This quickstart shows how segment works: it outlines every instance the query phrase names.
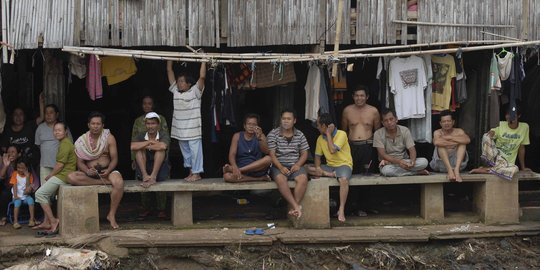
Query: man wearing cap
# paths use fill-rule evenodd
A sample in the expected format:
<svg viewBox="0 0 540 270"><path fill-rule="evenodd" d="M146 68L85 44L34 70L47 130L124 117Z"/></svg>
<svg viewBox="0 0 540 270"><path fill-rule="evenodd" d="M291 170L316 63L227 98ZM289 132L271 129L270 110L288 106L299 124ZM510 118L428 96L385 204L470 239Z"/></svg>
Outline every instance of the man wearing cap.
<svg viewBox="0 0 540 270"><path fill-rule="evenodd" d="M145 115L145 123L146 131L138 134L131 143L131 151L135 152L136 168L136 178L142 181L141 186L147 188L158 182L166 180L169 176L168 151L170 140L169 135L165 132L159 132L160 128L160 118L158 114L154 112L150 112ZM156 206L159 218L165 218L166 193L156 193ZM151 194L141 193L142 204L144 211L139 215L142 219L150 214L150 207Z"/></svg>

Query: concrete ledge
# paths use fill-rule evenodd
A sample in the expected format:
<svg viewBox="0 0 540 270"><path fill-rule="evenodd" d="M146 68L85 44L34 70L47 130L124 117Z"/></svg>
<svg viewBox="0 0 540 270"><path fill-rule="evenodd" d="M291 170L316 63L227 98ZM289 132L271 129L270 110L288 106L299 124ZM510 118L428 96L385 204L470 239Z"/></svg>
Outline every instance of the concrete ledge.
<svg viewBox="0 0 540 270"><path fill-rule="evenodd" d="M376 175L365 176L363 175L353 175L349 182L350 186L382 185L410 184L418 184L441 183L454 183L446 179L446 174L437 173L433 173L429 175L406 176L400 177L387 177ZM489 178L498 178L497 176L486 174L463 174L463 182L482 182ZM329 182L329 186L339 186L339 183L335 180L330 178L326 178L334 181Z"/></svg>
<svg viewBox="0 0 540 270"><path fill-rule="evenodd" d="M129 193L152 192L164 192L187 191L223 191L246 190L257 190L278 189L274 181L257 182L237 183L227 183L221 178L207 178L194 182L188 182L184 180L169 180L157 183L147 188L140 186L141 181L133 180L124 180L124 192ZM99 193L111 193L110 186L98 185L100 186L92 186ZM289 185L292 189L296 186L294 181L289 181ZM66 187L69 188L81 188L79 187Z"/></svg>

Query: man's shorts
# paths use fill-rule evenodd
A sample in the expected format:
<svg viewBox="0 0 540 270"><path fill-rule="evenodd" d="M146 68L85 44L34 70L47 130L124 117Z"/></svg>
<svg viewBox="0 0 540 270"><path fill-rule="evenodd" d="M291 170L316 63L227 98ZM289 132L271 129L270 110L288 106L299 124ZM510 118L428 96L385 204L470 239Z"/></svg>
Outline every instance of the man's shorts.
<svg viewBox="0 0 540 270"><path fill-rule="evenodd" d="M307 177L307 173L304 167L302 165L299 170L295 172L288 175L288 177L286 174L287 180L291 181L295 179L297 176L304 175ZM282 174L280 170L273 166L272 166L270 170L271 174L271 178L275 180L278 175ZM292 166L284 166L290 170Z"/></svg>
<svg viewBox="0 0 540 270"><path fill-rule="evenodd" d="M345 165L337 167L334 167L323 164L322 166L321 164L321 169L327 172L335 172L336 174L336 179L345 178L348 180L351 178L352 174L352 170L350 166Z"/></svg>
<svg viewBox="0 0 540 270"><path fill-rule="evenodd" d="M351 153L353 160L353 173L358 174L367 172L364 165L369 165L372 160L373 156L372 152L373 152L373 140L361 140L359 141L348 141L351 149Z"/></svg>

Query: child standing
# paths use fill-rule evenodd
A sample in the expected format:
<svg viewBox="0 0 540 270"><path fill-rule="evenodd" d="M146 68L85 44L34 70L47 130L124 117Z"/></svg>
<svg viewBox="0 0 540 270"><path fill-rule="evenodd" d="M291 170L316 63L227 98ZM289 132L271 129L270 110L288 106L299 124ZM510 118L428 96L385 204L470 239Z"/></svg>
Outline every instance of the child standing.
<svg viewBox="0 0 540 270"><path fill-rule="evenodd" d="M12 190L14 206L14 218L13 227L20 230L21 226L18 222L18 217L20 208L22 204L28 205L29 209L30 219L28 224L29 228L35 226L34 213L34 200L30 195L33 191L32 187L33 179L32 175L29 171L30 162L23 158L19 158L16 162L16 170L11 175L10 181L10 185L12 185Z"/></svg>

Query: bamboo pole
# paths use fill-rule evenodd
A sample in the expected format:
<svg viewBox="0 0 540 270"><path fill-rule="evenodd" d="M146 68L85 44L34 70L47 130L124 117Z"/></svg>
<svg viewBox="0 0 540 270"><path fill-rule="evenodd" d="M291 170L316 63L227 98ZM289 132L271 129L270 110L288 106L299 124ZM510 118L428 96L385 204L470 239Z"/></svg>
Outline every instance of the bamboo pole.
<svg viewBox="0 0 540 270"><path fill-rule="evenodd" d="M510 40L521 41L523 40L515 38L514 38L502 35L492 33L484 31L480 31L480 33L489 35L497 37L505 38Z"/></svg>
<svg viewBox="0 0 540 270"><path fill-rule="evenodd" d="M495 43L508 44L508 43L517 42L513 40L475 40L471 41L463 41L443 42L427 43L407 45L400 45L376 47L362 48L343 50L339 50L339 55L343 54L363 52L378 51L404 49L411 49L415 48L448 45L457 45L461 44L467 46L473 44ZM304 53L300 54L280 53L245 53L241 54L219 53L206 53L207 57L219 59L221 58L228 59L242 59L240 60L250 59L256 57L259 59L275 59L276 57L299 58L317 58L322 54L327 55L334 54L333 50L320 53ZM185 52L155 51L143 50L128 50L134 54L152 54L160 56L188 57L189 58L194 57L199 58L200 54L195 55L191 53ZM115 51L120 49L86 47L64 46L65 49L72 50L77 50L82 49L87 50L108 50Z"/></svg>
<svg viewBox="0 0 540 270"><path fill-rule="evenodd" d="M336 58L339 53L339 47L341 39L341 27L343 14L343 7L344 3L342 2L345 0L339 0L338 3L336 28L336 32L334 42L334 53L333 53ZM332 71L332 77L336 77L337 75L337 66L338 68L337 62L333 64Z"/></svg>
<svg viewBox="0 0 540 270"><path fill-rule="evenodd" d="M272 59L265 58L255 55L237 55L229 54L230 58L226 59L223 53L221 58L216 58L207 53L187 53L142 51L121 49L99 48L91 48L64 46L63 51L79 54L84 54L105 55L127 57L161 60L170 60L188 62L202 62L225 63L244 63L248 62L261 63L273 63L304 62L317 60L320 61L333 61L330 59L336 56L333 54L318 54L308 55L301 57L290 57L290 55L274 55ZM493 49L508 47L519 47L536 45L540 45L540 39L535 41L515 42L506 43L491 45L486 45L471 47L425 50L390 53L358 53L338 54L337 58L342 59L366 58L373 57L392 57L418 55L449 53L454 53L459 50L466 52ZM185 56L190 55L190 57Z"/></svg>
<svg viewBox="0 0 540 270"><path fill-rule="evenodd" d="M414 21L394 20L391 22L395 23L402 24L421 25L434 26L459 27L477 27L498 28L515 28L515 26L513 25L500 25L478 24L467 24L445 23L428 22Z"/></svg>
<svg viewBox="0 0 540 270"><path fill-rule="evenodd" d="M466 46L474 44L498 43L508 43L515 42L515 40L474 40L468 41L464 40L464 41L437 42L406 45L398 45L375 47L362 48L343 50L338 51L341 53L350 53L361 52L376 51L389 50L406 49L410 49L422 47L440 46L449 45L466 45ZM330 54L333 52L324 52L324 54Z"/></svg>

